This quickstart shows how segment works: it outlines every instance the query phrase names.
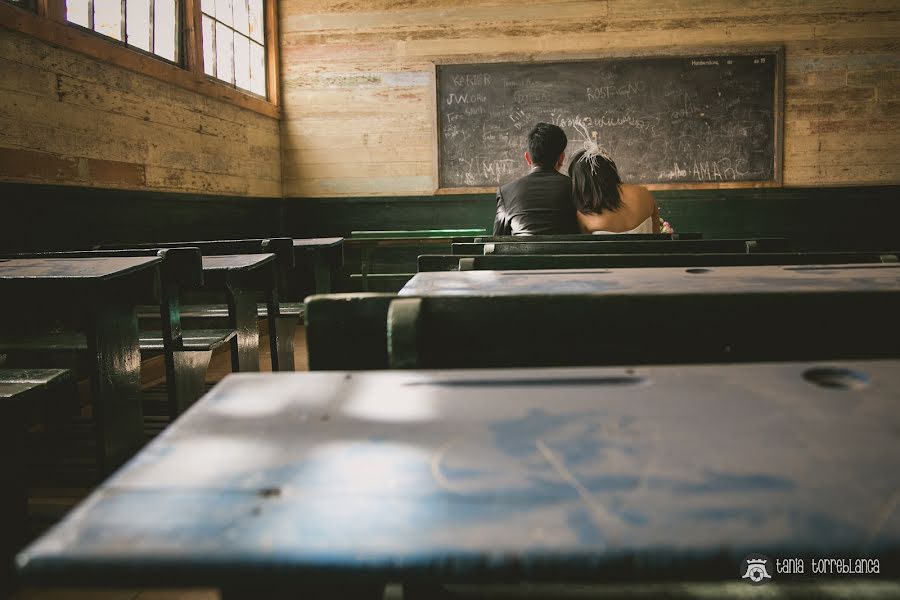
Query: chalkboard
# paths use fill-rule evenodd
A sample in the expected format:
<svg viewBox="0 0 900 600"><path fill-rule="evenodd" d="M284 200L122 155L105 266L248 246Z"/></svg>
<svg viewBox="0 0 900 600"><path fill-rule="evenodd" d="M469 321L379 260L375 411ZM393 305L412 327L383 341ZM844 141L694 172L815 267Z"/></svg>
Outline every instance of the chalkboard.
<svg viewBox="0 0 900 600"><path fill-rule="evenodd" d="M586 135L597 141L614 159L625 182L661 184L760 184L780 182L781 51L771 49L754 52L697 54L689 56L635 57L561 62L440 65L436 67L439 187L448 188L496 186L528 172L523 158L527 133L539 121L560 125L569 137L568 156L582 147Z"/></svg>

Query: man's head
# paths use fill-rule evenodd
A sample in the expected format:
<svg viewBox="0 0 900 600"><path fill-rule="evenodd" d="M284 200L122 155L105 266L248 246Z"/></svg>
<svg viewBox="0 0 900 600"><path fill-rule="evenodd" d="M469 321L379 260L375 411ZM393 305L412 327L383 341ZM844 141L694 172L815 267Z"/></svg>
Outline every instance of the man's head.
<svg viewBox="0 0 900 600"><path fill-rule="evenodd" d="M564 160L564 152L568 142L566 135L562 129L556 125L545 123L539 123L528 133L528 148L525 154L525 160L529 165L547 168L559 168Z"/></svg>

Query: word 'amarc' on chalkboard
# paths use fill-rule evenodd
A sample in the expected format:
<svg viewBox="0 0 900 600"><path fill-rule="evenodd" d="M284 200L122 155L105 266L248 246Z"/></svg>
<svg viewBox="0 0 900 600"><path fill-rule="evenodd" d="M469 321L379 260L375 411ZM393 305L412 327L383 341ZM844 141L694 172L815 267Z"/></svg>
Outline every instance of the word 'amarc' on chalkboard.
<svg viewBox="0 0 900 600"><path fill-rule="evenodd" d="M711 51L688 56L650 56L559 62L438 65L436 69L437 97L439 184L440 188L493 187L522 175L528 170L523 158L528 130L537 122L552 122L563 128L569 138L567 153L570 157L584 143L583 130L613 156L626 183L673 184L683 187L718 185L752 186L781 184L782 50L769 48L732 53Z"/></svg>

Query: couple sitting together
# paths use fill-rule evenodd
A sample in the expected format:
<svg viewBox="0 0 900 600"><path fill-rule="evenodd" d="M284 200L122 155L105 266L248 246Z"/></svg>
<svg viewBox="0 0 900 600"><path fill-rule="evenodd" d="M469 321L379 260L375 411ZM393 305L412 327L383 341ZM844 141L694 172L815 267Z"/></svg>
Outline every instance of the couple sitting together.
<svg viewBox="0 0 900 600"><path fill-rule="evenodd" d="M529 134L525 159L531 168L528 174L499 188L497 194L497 210L492 235L540 235L602 232L617 233L660 233L659 213L653 195L645 187L623 183L612 159L586 136L584 146L572 156L568 169L568 177L559 172L565 160L565 151L568 141L563 129L551 124L538 123Z"/></svg>

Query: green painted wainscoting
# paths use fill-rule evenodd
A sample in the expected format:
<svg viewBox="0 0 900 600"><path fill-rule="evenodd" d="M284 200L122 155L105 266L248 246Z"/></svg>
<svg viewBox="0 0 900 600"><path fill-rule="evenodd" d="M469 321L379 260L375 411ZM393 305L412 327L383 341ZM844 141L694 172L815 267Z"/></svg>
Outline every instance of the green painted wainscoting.
<svg viewBox="0 0 900 600"><path fill-rule="evenodd" d="M492 194L431 196L302 198L252 198L11 183L0 183L0 251L27 251L89 248L95 244L146 243L156 241L203 240L286 235L297 237L348 236L352 230L491 228L495 206ZM900 185L873 186L672 191L656 192L663 216L679 231L699 231L708 237L790 237L798 250L900 250ZM437 252L433 247L406 247L377 254L373 262L374 273L414 273L417 254ZM351 247L346 254L349 272L358 272L358 258Z"/></svg>
<svg viewBox="0 0 900 600"><path fill-rule="evenodd" d="M151 243L157 241L200 240L278 236L282 226L282 200L278 198L258 198L108 189L16 183L0 183L0 252L84 249L97 244Z"/></svg>
<svg viewBox="0 0 900 600"><path fill-rule="evenodd" d="M797 250L865 250L900 249L900 185L843 187L668 191L655 192L663 217L671 222L677 231L698 231L708 238L746 237L789 237ZM353 230L491 228L495 209L493 195L470 195L330 198L287 198L284 205L285 234L293 237L348 235ZM433 245L380 250L373 257L372 271L376 273L413 273L417 254L440 253ZM359 258L353 247L345 249L345 261L350 272L358 272ZM390 278L372 288L389 291L403 284L403 278Z"/></svg>
<svg viewBox="0 0 900 600"><path fill-rule="evenodd" d="M666 191L655 191L663 216L679 231L701 231L707 238L754 236L785 236L796 240L805 247L840 248L900 242L900 185L841 187ZM351 230L428 229L491 227L495 208L493 195L472 195L328 198L289 198L284 201L285 234L296 236L329 235L348 235Z"/></svg>

